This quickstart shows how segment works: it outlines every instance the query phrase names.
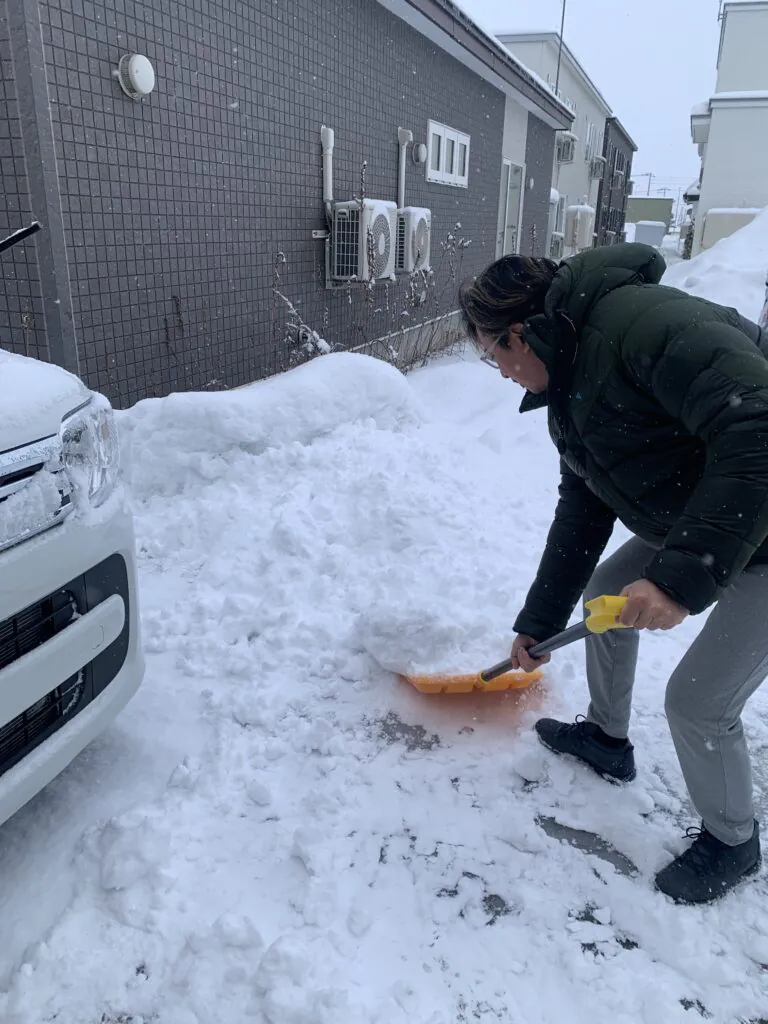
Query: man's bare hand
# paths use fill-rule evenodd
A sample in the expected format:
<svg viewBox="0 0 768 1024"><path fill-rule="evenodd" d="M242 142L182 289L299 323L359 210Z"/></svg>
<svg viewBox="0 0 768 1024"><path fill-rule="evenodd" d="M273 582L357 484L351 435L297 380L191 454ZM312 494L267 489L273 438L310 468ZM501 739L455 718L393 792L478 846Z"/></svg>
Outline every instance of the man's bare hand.
<svg viewBox="0 0 768 1024"><path fill-rule="evenodd" d="M678 604L649 580L641 579L624 588L621 595L628 599L620 618L622 624L636 629L667 630L674 628L685 620L690 613Z"/></svg>
<svg viewBox="0 0 768 1024"><path fill-rule="evenodd" d="M531 637L526 635L517 635L513 643L511 653L511 658L513 661L513 668L522 670L528 673L532 673L551 660L551 655L547 655L541 658L533 658L528 652L529 648L535 646L538 641Z"/></svg>

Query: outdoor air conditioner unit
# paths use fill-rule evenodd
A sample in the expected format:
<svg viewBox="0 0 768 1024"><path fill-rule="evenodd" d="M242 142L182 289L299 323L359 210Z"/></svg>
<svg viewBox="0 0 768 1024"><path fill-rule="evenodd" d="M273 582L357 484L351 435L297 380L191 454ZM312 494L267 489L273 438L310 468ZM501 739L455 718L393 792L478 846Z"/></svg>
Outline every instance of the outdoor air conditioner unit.
<svg viewBox="0 0 768 1024"><path fill-rule="evenodd" d="M577 205L568 207L566 214L565 244L570 248L577 251L581 251L592 247L594 240L595 210L587 205Z"/></svg>
<svg viewBox="0 0 768 1024"><path fill-rule="evenodd" d="M363 282L394 277L395 263L395 242L397 207L394 202L366 199L334 203L331 254L331 277L336 280L345 281L357 280Z"/></svg>
<svg viewBox="0 0 768 1024"><path fill-rule="evenodd" d="M410 273L416 271L430 269L431 239L431 211L425 208L405 207L397 211L396 271Z"/></svg>
<svg viewBox="0 0 768 1024"><path fill-rule="evenodd" d="M549 258L553 260L562 260L564 251L564 235L560 232L553 232L550 243L550 247Z"/></svg>
<svg viewBox="0 0 768 1024"><path fill-rule="evenodd" d="M606 160L605 157L597 156L590 162L590 179L599 179L603 177L606 164Z"/></svg>

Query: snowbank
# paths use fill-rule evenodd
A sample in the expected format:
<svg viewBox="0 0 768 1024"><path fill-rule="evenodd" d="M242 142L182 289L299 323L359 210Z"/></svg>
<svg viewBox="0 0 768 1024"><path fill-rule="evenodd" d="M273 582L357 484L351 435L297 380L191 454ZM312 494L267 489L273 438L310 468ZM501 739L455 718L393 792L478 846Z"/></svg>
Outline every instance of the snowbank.
<svg viewBox="0 0 768 1024"><path fill-rule="evenodd" d="M386 366L363 357L327 356L263 385L224 395L189 395L145 403L120 418L131 448L147 681L118 723L57 780L0 834L0 974L21 964L0 1000L1 1024L458 1024L686 1024L706 1017L723 1024L764 1017L768 944L764 880L758 879L713 908L679 908L653 890L652 875L684 845L683 831L694 822L664 716L665 680L694 637L700 621L643 640L632 729L640 770L633 786L617 788L541 748L530 726L541 713L569 719L586 708L583 643L557 653L542 688L525 693L426 699L387 672L406 666L475 670L502 658L555 508L559 461L542 413L518 416L519 389L468 353L403 378ZM744 721L754 751L768 750L768 699L758 691ZM65 805L80 832L67 857L45 805ZM768 789L764 758L754 758L762 818ZM84 791L106 794L97 816L88 816ZM54 906L54 921L33 931L41 906ZM634 872L600 857L608 842ZM27 869L7 872L15 850Z"/></svg>
<svg viewBox="0 0 768 1024"><path fill-rule="evenodd" d="M668 269L662 283L703 297L726 306L737 308L742 315L757 321L764 303L766 273L768 269L768 207L751 223L690 261L686 261Z"/></svg>
<svg viewBox="0 0 768 1024"><path fill-rule="evenodd" d="M418 405L402 373L380 360L350 352L326 355L279 376L228 392L202 393L174 393L166 398L141 401L128 413L119 414L124 473L137 499L156 492L170 497L184 488L191 478L212 481L223 476L237 451L253 455L287 444L308 444L345 424L369 422L384 430L398 430L421 421Z"/></svg>

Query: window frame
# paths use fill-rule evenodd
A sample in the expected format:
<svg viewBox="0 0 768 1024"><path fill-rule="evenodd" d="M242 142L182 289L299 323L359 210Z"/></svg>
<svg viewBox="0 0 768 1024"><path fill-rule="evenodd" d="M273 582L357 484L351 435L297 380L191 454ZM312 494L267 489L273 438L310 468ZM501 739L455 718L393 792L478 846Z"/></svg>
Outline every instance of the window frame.
<svg viewBox="0 0 768 1024"><path fill-rule="evenodd" d="M426 181L433 184L443 184L455 187L468 188L469 166L471 147L471 140L470 136L440 122L430 119L427 123L427 140ZM435 136L439 141L438 167L433 169L434 143ZM452 166L447 168L447 155L449 151L449 144L452 144ZM464 162L464 174L460 173L462 147L465 147Z"/></svg>

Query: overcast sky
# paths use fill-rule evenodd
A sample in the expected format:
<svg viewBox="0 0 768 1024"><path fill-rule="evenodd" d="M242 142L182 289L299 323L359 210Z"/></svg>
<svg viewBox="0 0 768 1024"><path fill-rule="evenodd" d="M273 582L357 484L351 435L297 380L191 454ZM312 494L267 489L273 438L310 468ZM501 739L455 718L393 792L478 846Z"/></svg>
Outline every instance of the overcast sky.
<svg viewBox="0 0 768 1024"><path fill-rule="evenodd" d="M686 187L699 173L698 153L690 140L690 109L714 92L719 34L718 12L720 0L567 0L564 38L640 148L633 166L634 173L653 172L657 179L653 186ZM559 30L562 0L459 0L461 7L489 32ZM646 191L646 179L638 181L638 193Z"/></svg>

